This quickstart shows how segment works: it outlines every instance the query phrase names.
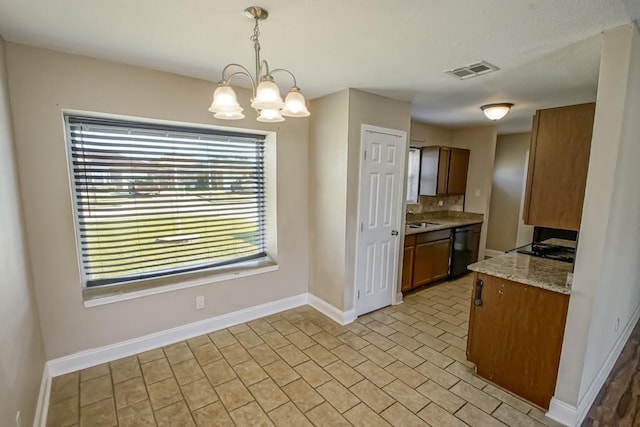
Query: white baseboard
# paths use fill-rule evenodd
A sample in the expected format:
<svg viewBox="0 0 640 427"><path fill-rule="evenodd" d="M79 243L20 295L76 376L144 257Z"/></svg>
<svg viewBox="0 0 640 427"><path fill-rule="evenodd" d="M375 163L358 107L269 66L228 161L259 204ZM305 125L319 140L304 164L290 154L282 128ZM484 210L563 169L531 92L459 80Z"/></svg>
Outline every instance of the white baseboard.
<svg viewBox="0 0 640 427"><path fill-rule="evenodd" d="M307 304L308 294L304 293L299 295L271 302L196 322L98 348L81 351L77 353L51 360L47 362L48 374L53 377L76 371L150 350L242 323Z"/></svg>
<svg viewBox="0 0 640 427"><path fill-rule="evenodd" d="M506 253L503 251L489 249L485 249L485 257L489 257L491 258L503 255Z"/></svg>
<svg viewBox="0 0 640 427"><path fill-rule="evenodd" d="M343 323L341 324L345 325L349 324L353 322L357 319L357 317L355 313L355 309L353 309L343 313Z"/></svg>
<svg viewBox="0 0 640 427"><path fill-rule="evenodd" d="M39 393L36 409L33 425L33 427L46 427L49 403L51 384L51 378L47 363L44 364L42 378Z"/></svg>
<svg viewBox="0 0 640 427"><path fill-rule="evenodd" d="M403 299L403 293L401 292L397 292L395 300L396 301L392 304L395 305L401 304L404 302Z"/></svg>
<svg viewBox="0 0 640 427"><path fill-rule="evenodd" d="M344 312L340 310L334 306L312 294L308 294L308 299L307 303L312 307L338 323L344 325L351 323L356 319L355 310L351 310Z"/></svg>
<svg viewBox="0 0 640 427"><path fill-rule="evenodd" d="M77 353L51 360L46 362L44 368L33 427L46 427L52 378L58 376L122 358L178 342L218 330L307 304L324 314L341 325L349 324L355 320L355 310L343 312L325 301L311 294L306 293L271 302L166 330L94 349L85 350Z"/></svg>
<svg viewBox="0 0 640 427"><path fill-rule="evenodd" d="M578 404L577 413L577 424L582 423L597 396L612 370L624 347L632 333L634 328L640 317L640 304L635 310L630 319L621 332L619 337L594 379L587 389L582 398Z"/></svg>
<svg viewBox="0 0 640 427"><path fill-rule="evenodd" d="M549 410L545 415L550 418L566 426L572 427L576 425L577 415L577 411L576 407L570 405L563 402L555 398L551 399Z"/></svg>
<svg viewBox="0 0 640 427"><path fill-rule="evenodd" d="M578 404L577 408L554 398L552 398L549 410L550 411L545 415L567 426L576 426L581 424L586 417L597 396L612 370L615 363L619 357L634 328L640 317L640 304L634 312L631 318L622 331L618 339L611 350L594 379Z"/></svg>

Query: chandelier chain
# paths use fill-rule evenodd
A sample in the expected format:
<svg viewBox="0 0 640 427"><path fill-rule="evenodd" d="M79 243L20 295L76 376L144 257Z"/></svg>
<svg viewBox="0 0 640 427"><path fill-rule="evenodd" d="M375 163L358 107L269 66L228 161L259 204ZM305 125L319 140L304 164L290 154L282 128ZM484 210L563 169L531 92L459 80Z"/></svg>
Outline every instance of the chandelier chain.
<svg viewBox="0 0 640 427"><path fill-rule="evenodd" d="M253 34L250 38L251 41L258 42L260 34L259 23L258 19L255 19L255 23L254 27Z"/></svg>
<svg viewBox="0 0 640 427"><path fill-rule="evenodd" d="M259 19L255 18L255 22L253 34L249 39L254 42L255 60L255 83L257 86L260 82L261 69L262 65L260 56L260 52L261 48L259 40L260 33L259 26Z"/></svg>

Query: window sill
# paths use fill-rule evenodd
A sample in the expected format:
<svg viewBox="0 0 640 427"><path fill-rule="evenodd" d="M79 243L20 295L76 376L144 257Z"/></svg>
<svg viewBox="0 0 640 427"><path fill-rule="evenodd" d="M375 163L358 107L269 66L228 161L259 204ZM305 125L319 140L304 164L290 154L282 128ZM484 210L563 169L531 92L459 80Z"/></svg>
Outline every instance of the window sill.
<svg viewBox="0 0 640 427"><path fill-rule="evenodd" d="M226 266L218 267L183 277L179 283L175 283L176 278L152 280L140 283L111 286L100 288L86 288L82 289L83 303L85 308L95 307L148 296L229 280L237 278L261 274L278 270L278 265L272 258L263 258Z"/></svg>

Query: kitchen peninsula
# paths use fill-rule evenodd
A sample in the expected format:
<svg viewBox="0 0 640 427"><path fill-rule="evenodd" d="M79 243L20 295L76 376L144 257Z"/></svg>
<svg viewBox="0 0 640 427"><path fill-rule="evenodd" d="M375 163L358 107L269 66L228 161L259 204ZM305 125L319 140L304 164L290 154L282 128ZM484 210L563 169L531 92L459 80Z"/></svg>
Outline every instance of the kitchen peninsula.
<svg viewBox="0 0 640 427"><path fill-rule="evenodd" d="M572 264L512 252L470 265L469 269L474 271L474 276L467 347L467 359L476 364L477 374L543 408L548 408L555 388L569 300Z"/></svg>

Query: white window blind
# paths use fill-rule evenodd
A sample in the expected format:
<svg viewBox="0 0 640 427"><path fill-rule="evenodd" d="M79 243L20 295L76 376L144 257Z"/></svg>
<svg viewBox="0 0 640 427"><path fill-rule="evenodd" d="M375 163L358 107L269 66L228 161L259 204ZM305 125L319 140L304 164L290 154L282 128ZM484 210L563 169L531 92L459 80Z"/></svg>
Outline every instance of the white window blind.
<svg viewBox="0 0 640 427"><path fill-rule="evenodd" d="M128 282L195 271L265 256L264 220L264 136L120 121L67 115L66 120L69 146L79 253L84 284L89 287Z"/></svg>
<svg viewBox="0 0 640 427"><path fill-rule="evenodd" d="M418 203L419 199L420 165L420 157L421 153L419 148L410 148L409 151L407 174L407 188L406 203Z"/></svg>

